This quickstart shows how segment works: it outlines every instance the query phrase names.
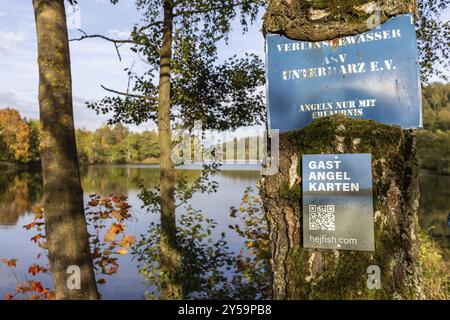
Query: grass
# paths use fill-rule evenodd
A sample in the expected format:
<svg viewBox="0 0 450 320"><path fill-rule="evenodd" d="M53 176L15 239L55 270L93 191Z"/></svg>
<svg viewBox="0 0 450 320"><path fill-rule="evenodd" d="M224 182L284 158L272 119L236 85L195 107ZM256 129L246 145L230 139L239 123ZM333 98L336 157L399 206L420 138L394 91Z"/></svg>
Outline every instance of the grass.
<svg viewBox="0 0 450 320"><path fill-rule="evenodd" d="M418 233L420 245L420 266L422 270L424 289L426 299L439 300L450 300L450 262L443 257L443 251L439 244L430 238L423 230Z"/></svg>

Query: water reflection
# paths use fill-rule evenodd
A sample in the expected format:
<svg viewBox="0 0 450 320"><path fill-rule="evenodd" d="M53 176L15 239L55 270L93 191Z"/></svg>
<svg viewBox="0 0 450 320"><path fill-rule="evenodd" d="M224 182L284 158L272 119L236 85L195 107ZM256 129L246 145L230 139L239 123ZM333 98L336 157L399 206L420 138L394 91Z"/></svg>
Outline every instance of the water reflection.
<svg viewBox="0 0 450 320"><path fill-rule="evenodd" d="M249 187L244 193L238 209L231 207L230 212L230 221L234 224L229 226L227 232L222 231L218 237L213 237L213 231L218 225L214 219L206 217L198 210L189 205L185 206L186 212L180 215L177 226L176 237L177 246L182 253L180 267L170 279L180 285L184 299L270 299L270 255L267 226L263 215L261 199ZM144 296L148 299L157 299L164 295L164 288L168 279L165 262L161 260L158 248L158 243L161 236L161 226L157 223L151 223L145 235L141 235L141 239L133 247L133 257L137 260L139 272L144 276L149 287ZM230 248L226 239L237 236L241 238L243 247L237 251Z"/></svg>
<svg viewBox="0 0 450 320"><path fill-rule="evenodd" d="M29 172L6 172L0 175L0 225L5 226L12 226L16 225L20 217L31 211L32 206L41 200L42 196L42 178L40 172L34 171Z"/></svg>
<svg viewBox="0 0 450 320"><path fill-rule="evenodd" d="M224 170L214 176L220 187L215 194L195 194L189 203L190 207L178 207L177 212L177 239L185 257L179 275L186 298L267 298L270 293L270 280L267 273L269 257L264 222L257 204L251 205L250 196L245 197L247 186L255 187L259 174L259 170L248 170L244 167ZM136 236L136 243L127 255L117 255L118 271L99 287L104 299L129 299L158 298L160 294L159 282L160 278L159 263L155 253L157 249L159 216L142 209L142 202L139 197L141 183L151 189L159 184L159 172L157 167L129 166L90 166L82 169L82 180L86 202L90 193L127 195L134 219L126 223L127 232ZM39 252L39 248L30 240L31 234L21 227L31 221L30 209L35 204L41 202L42 194L41 178L39 172L3 172L0 176L0 225L8 227L0 229L0 258L18 258L18 273L25 274ZM450 232L446 220L450 205L450 176L438 176L421 174L421 207L420 224L424 229L434 226L429 232L437 239L448 241ZM15 285L11 275L5 268L0 268L0 299ZM189 183L200 176L199 170L177 170L178 177L183 173ZM50 287L49 277L42 275L43 283Z"/></svg>
<svg viewBox="0 0 450 320"><path fill-rule="evenodd" d="M450 176L442 176L431 174L423 171L420 176L420 209L419 222L422 228L434 238L440 242L444 247L448 249L450 244L450 228L447 222L447 217L450 211Z"/></svg>
<svg viewBox="0 0 450 320"><path fill-rule="evenodd" d="M81 173L82 185L85 193L90 193L107 194L111 193L116 194L125 194L129 192L129 190L138 190L141 184L148 188L156 188L159 184L159 170L157 166L135 166L129 165L117 166L109 165L102 166L86 166L81 168ZM201 170L176 170L176 177L182 175L186 177L190 181L192 181L200 175Z"/></svg>

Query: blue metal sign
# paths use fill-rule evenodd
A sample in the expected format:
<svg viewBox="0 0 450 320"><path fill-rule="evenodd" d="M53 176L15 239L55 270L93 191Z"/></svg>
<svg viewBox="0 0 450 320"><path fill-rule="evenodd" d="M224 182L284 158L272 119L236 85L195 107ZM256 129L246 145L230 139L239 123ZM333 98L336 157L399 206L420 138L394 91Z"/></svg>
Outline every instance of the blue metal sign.
<svg viewBox="0 0 450 320"><path fill-rule="evenodd" d="M303 242L305 247L332 249L353 250L374 251L373 201L372 190L371 154L328 154L326 155L303 155L302 162L303 230Z"/></svg>
<svg viewBox="0 0 450 320"><path fill-rule="evenodd" d="M372 119L383 123L399 125L404 128L422 128L422 112L416 37L412 14L405 14L391 19L376 28L361 34L341 38L329 41L315 42L296 41L280 35L266 34L266 45L267 102L268 102L270 128L285 131L302 128L317 118L339 113L352 117Z"/></svg>

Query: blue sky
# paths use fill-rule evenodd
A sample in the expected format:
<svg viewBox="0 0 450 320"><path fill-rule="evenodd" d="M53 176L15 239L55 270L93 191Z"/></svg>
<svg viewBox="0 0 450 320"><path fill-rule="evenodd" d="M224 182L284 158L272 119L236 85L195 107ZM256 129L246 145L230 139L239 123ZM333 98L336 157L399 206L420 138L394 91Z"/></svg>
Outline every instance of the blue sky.
<svg viewBox="0 0 450 320"><path fill-rule="evenodd" d="M34 16L31 0L0 0L0 108L11 107L20 111L23 116L30 118L38 118L38 102L37 98L38 80L38 73ZM121 48L122 61L119 60L112 44L100 39L89 39L82 42L70 42L72 69L75 124L78 128L96 129L108 120L108 116L98 115L84 106L85 101L97 101L107 94L99 85L121 90L126 89L128 77L123 69L129 67L135 62L134 71L144 67L143 63L125 47ZM134 6L134 0L121 0L118 5L108 4L108 0L81 0L79 6L79 15L70 14L71 8L67 6L70 38L79 37L78 27L91 34L103 34L116 37L126 37L135 22L139 21L139 16ZM259 19L256 24L250 28L249 33L243 36L239 25L237 24L231 35L229 45L220 44L220 56L226 58L236 53L243 54L247 52L256 53L262 57L264 52L264 40L260 31L262 23ZM155 128L155 124L150 123L131 128L139 131Z"/></svg>
<svg viewBox="0 0 450 320"><path fill-rule="evenodd" d="M38 118L38 102L37 98L38 76L35 29L32 0L0 0L0 108L11 107L20 111L23 116L30 118ZM108 117L96 114L85 107L85 101L97 101L107 94L99 85L103 85L120 90L126 89L128 79L123 69L129 67L135 62L135 71L145 67L142 62L125 47L121 48L122 61L119 60L112 44L100 39L91 39L78 42L70 42L71 52L75 125L79 128L95 129L105 123ZM121 0L118 5L111 5L108 0L81 0L79 7L80 11L79 15L68 14L69 33L72 38L79 36L78 27L91 34L95 33L118 37L126 37L134 24L139 20L139 16L134 6L134 0ZM242 35L239 23L235 23L228 46L223 43L219 45L220 57L226 58L234 54L255 53L263 57L264 53L264 39L261 33L262 22L259 18L255 24L251 26L248 33ZM155 124L150 123L131 128L138 131L155 128ZM444 19L448 19L450 10L444 14ZM72 9L68 6L68 11Z"/></svg>

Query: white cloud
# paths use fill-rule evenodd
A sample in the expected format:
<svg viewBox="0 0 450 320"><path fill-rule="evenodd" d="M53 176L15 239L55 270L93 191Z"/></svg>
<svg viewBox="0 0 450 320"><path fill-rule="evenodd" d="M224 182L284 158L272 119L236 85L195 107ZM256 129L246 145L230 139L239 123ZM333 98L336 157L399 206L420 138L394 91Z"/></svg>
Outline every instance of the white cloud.
<svg viewBox="0 0 450 320"><path fill-rule="evenodd" d="M7 15L4 13L4 12L0 11L0 17Z"/></svg>
<svg viewBox="0 0 450 320"><path fill-rule="evenodd" d="M130 37L130 31L126 30L110 29L107 31L110 36L121 39L125 39Z"/></svg>
<svg viewBox="0 0 450 320"><path fill-rule="evenodd" d="M9 31L1 31L0 29L0 51L5 51L9 50L13 48L24 41L24 38L17 33Z"/></svg>
<svg viewBox="0 0 450 320"><path fill-rule="evenodd" d="M31 118L36 119L39 117L39 108L38 104L37 97L24 97L14 92L9 91L3 92L5 91L0 91L0 108L5 108L9 107L18 110L21 114L21 115L27 118Z"/></svg>

